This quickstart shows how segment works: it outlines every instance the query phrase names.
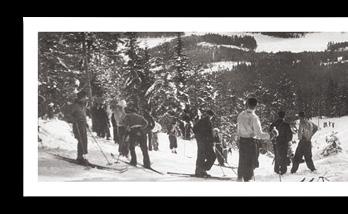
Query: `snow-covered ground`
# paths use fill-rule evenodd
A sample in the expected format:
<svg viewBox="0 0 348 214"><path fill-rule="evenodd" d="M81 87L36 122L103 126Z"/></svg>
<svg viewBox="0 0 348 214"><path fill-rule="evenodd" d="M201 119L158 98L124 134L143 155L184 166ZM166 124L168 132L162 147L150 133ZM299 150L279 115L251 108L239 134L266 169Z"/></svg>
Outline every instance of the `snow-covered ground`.
<svg viewBox="0 0 348 214"><path fill-rule="evenodd" d="M216 72L224 70L226 70L230 71L238 65L242 64L251 65L251 63L250 62L242 61L222 61L218 62L215 62L207 64L207 68L205 69L204 69L203 73L207 73Z"/></svg>
<svg viewBox="0 0 348 214"><path fill-rule="evenodd" d="M199 46L208 47L214 47L218 48L221 47L232 48L241 50L245 51L249 51L249 49L240 47L239 46L231 45L219 45L206 42L201 42L196 44Z"/></svg>
<svg viewBox="0 0 348 214"><path fill-rule="evenodd" d="M156 46L158 46L166 42L170 42L172 40L176 38L177 37L159 37L155 38L147 37L145 38L138 38L139 46L139 47L143 48L147 47L148 48L152 48Z"/></svg>
<svg viewBox="0 0 348 214"><path fill-rule="evenodd" d="M166 174L161 175L140 167L135 168L121 162L113 165L113 167L128 167L128 171L121 174L116 172L104 170L92 169L70 163L56 158L53 154L58 154L67 157L76 158L76 149L77 143L73 136L70 125L62 121L55 119L50 120L39 120L39 136L42 140L38 145L38 151L39 181L216 181L196 178L175 176ZM304 163L300 165L298 172L295 174L288 173L282 176L282 181L297 182L306 177L308 180L314 177L317 182L320 176L324 176L331 181L348 181L348 115L340 118L333 118L319 119L320 130L313 136L313 158L315 166L318 170L314 173L309 171ZM164 173L169 172L174 172L193 173L195 168L196 154L196 140L186 141L179 138L178 143L178 154L173 154L169 149L169 141L166 133L159 133L159 151L149 151L151 161L153 168ZM278 182L280 177L273 172L272 157L265 155L260 155L259 159L260 167L255 170L255 181L269 181ZM325 157L320 154L326 145L326 137L330 135L333 131L338 133L336 135L344 152ZM93 137L89 133L88 156L90 162L106 165L106 161L95 142ZM108 140L95 137L106 154L109 161L114 162L115 160L111 157L111 153L117 154L118 147L112 140ZM209 173L216 176L231 177L235 181L236 175L231 169L218 167L214 165ZM231 166L238 166L238 151L233 151L229 154L228 161ZM335 123L335 127L329 127L323 128L323 123L329 121ZM142 163L142 156L139 146L136 150L138 158L138 162ZM316 118L312 120L318 125L318 119Z"/></svg>
<svg viewBox="0 0 348 214"><path fill-rule="evenodd" d="M315 51L325 51L329 42L341 42L348 41L348 32L318 32L306 34L304 37L298 38L279 38L261 34L260 33L238 32L209 32L210 33L214 33L231 36L234 35L242 36L243 35L249 35L254 37L257 43L256 52L273 52L288 51L292 52ZM184 36L195 35L203 35L209 33L207 32L187 32Z"/></svg>

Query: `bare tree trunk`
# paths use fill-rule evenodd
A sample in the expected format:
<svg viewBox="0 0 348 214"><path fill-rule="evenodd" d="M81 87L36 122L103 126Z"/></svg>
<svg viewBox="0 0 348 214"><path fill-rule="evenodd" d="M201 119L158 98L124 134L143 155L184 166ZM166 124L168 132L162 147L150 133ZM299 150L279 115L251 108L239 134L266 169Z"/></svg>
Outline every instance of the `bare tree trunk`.
<svg viewBox="0 0 348 214"><path fill-rule="evenodd" d="M90 72L88 68L88 57L86 44L87 42L86 37L86 33L82 33L82 45L84 61L84 68L87 76L88 84L88 95L90 100L92 100L92 95L91 80L91 76Z"/></svg>

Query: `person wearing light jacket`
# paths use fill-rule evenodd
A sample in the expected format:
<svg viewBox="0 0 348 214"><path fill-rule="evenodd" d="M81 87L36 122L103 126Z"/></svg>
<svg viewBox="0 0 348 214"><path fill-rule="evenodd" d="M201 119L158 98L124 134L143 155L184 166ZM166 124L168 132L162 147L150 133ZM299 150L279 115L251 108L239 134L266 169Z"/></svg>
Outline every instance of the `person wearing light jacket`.
<svg viewBox="0 0 348 214"><path fill-rule="evenodd" d="M303 156L304 156L305 160L307 166L312 172L316 170L312 158L312 145L311 140L313 135L317 132L318 128L315 124L306 119L303 111L298 114L300 121L298 132L298 139L300 140L296 149L294 158L293 159L293 164L291 169L291 173L296 173Z"/></svg>
<svg viewBox="0 0 348 214"><path fill-rule="evenodd" d="M237 134L239 137L239 154L238 177L238 181L242 181L243 178L245 182L252 180L254 174L254 170L258 165L258 154L257 139L270 139L269 134L262 131L261 125L259 117L255 114L255 110L257 105L257 98L249 98L247 101L247 109L243 111L238 115L237 120Z"/></svg>

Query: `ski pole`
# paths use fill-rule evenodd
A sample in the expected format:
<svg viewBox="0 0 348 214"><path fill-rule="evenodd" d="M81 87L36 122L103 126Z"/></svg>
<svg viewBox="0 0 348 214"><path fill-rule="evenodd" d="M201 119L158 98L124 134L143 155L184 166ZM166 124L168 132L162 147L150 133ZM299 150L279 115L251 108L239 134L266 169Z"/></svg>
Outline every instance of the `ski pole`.
<svg viewBox="0 0 348 214"><path fill-rule="evenodd" d="M97 141L93 135L90 129L89 128L88 126L87 128L95 142L99 148L99 149L105 158L107 162L107 165L112 165L112 163L110 162L105 154Z"/></svg>
<svg viewBox="0 0 348 214"><path fill-rule="evenodd" d="M226 174L225 174L223 169L222 166L219 165L220 168L223 174L223 176L226 176ZM215 152L219 150L216 149L216 144L214 144L214 145Z"/></svg>
<svg viewBox="0 0 348 214"><path fill-rule="evenodd" d="M223 156L219 150L215 150L219 152L218 153L224 160L234 173L237 175L237 174L232 167L228 162L226 158Z"/></svg>

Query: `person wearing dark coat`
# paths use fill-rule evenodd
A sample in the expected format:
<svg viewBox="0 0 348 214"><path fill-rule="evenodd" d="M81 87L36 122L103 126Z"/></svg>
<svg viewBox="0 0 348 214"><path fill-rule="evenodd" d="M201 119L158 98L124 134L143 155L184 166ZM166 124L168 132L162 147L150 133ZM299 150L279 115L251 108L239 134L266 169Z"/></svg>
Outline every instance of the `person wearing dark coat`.
<svg viewBox="0 0 348 214"><path fill-rule="evenodd" d="M176 125L177 123L175 122L174 121L168 129L168 132L167 132L169 139L169 147L172 152L172 153L177 154L177 151L176 150L178 146L177 145L177 137L179 132L178 131L177 125Z"/></svg>
<svg viewBox="0 0 348 214"><path fill-rule="evenodd" d="M98 115L100 123L100 127L98 136L102 138L106 137L109 140L111 136L110 133L110 128L109 130L110 124L108 116L105 105L101 105L101 106L98 111Z"/></svg>
<svg viewBox="0 0 348 214"><path fill-rule="evenodd" d="M118 140L117 129L118 131L117 127L117 123L115 119L114 113L112 113L111 120L111 121L113 128L113 138L116 145L118 142Z"/></svg>
<svg viewBox="0 0 348 214"><path fill-rule="evenodd" d="M272 141L274 150L275 157L274 162L274 172L281 175L285 174L287 171L287 166L289 162L290 161L288 156L287 156L289 148L289 143L292 139L293 135L289 124L284 121L285 113L284 111L277 112L279 117L276 121L271 124L270 128L270 132L274 132L276 133Z"/></svg>
<svg viewBox="0 0 348 214"><path fill-rule="evenodd" d="M148 132L146 132L148 143L148 147L149 151L152 151L153 146L152 145L152 131L151 131L154 127L155 126L155 122L153 118L150 113L146 110L145 110L143 115L145 119L148 123L147 129L146 131Z"/></svg>
<svg viewBox="0 0 348 214"><path fill-rule="evenodd" d="M135 109L129 108L128 107L128 112L125 116L122 121L122 123L126 128L129 138L128 142L131 159L130 164L136 166L137 164L137 159L135 151L135 147L138 143L139 144L143 155L143 164L145 168L150 168L150 160L148 152L147 141L147 135L146 137L148 123L145 119L144 117L135 113Z"/></svg>
<svg viewBox="0 0 348 214"><path fill-rule="evenodd" d="M203 115L201 119L196 123L193 129L193 131L195 135L197 143L197 155L195 175L199 177L205 177L210 175L206 171L210 170L214 163L216 159L216 156L214 150L214 146L213 141L214 143L213 130L211 120L214 115L214 112L210 110L206 110Z"/></svg>
<svg viewBox="0 0 348 214"><path fill-rule="evenodd" d="M71 116L73 120L73 132L75 137L78 141L77 148L77 161L78 161L83 164L87 164L88 162L86 156L88 152L88 146L87 131L86 129L88 126L86 118L86 114L87 94L83 91L77 94L77 98L71 108Z"/></svg>

